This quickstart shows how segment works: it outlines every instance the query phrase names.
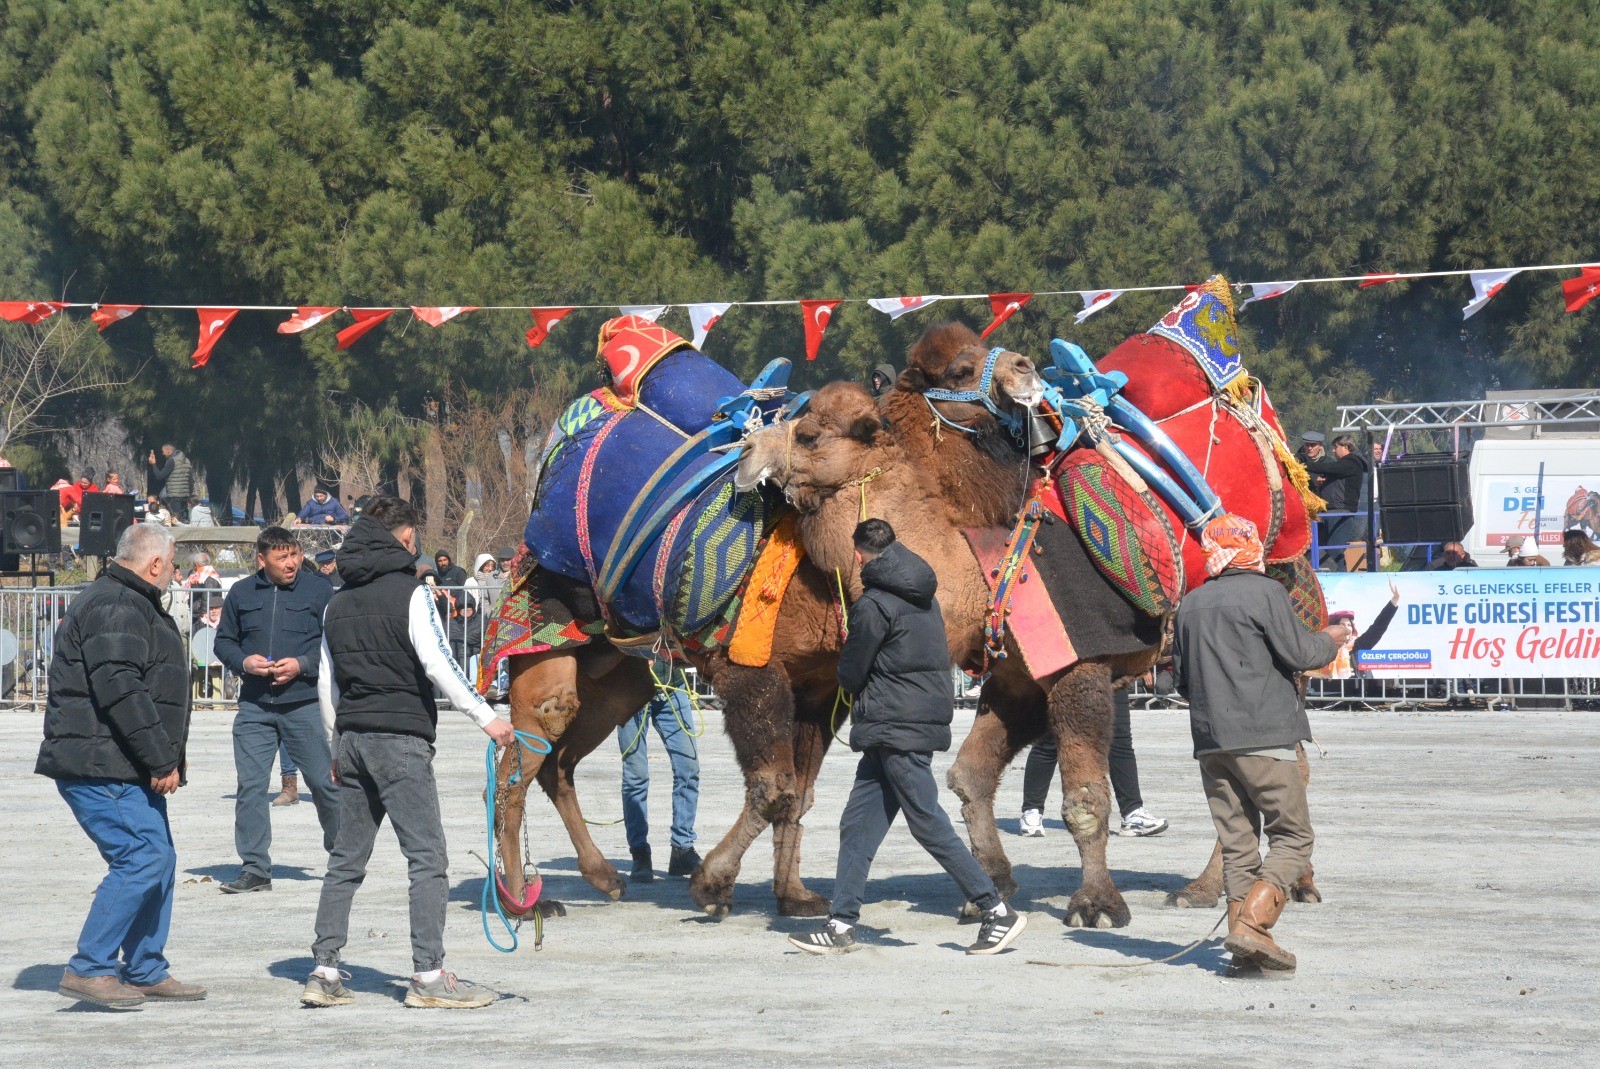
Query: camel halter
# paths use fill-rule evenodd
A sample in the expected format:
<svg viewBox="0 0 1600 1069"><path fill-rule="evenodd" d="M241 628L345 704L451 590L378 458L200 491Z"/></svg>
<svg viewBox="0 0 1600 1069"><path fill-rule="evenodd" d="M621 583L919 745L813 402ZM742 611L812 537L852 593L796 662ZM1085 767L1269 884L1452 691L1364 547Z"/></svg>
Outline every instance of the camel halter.
<svg viewBox="0 0 1600 1069"><path fill-rule="evenodd" d="M933 402L938 401L982 404L1015 437L1020 437L1023 429L1022 415L1004 411L995 402L992 395L995 368L1000 355L1007 351L1002 347L995 347L988 352L977 389L955 391L935 388L923 391L921 395L938 421L962 433L970 435L978 433L976 429L967 427L951 420L940 412Z"/></svg>

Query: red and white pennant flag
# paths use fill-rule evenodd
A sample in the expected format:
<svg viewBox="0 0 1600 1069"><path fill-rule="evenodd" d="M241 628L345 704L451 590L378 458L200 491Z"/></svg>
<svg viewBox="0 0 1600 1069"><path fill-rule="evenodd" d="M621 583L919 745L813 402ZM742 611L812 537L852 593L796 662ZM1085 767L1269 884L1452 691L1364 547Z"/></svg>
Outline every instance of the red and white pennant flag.
<svg viewBox="0 0 1600 1069"><path fill-rule="evenodd" d="M65 304L57 302L39 301L26 301L24 302L0 302L0 319L11 322L33 325L65 309Z"/></svg>
<svg viewBox="0 0 1600 1069"><path fill-rule="evenodd" d="M94 307L91 311L91 319L96 325L98 330L103 332L110 326L127 318L145 306L139 305L109 304L102 304Z"/></svg>
<svg viewBox="0 0 1600 1069"><path fill-rule="evenodd" d="M278 325L277 332L284 334L301 333L319 324L338 311L339 307L307 306L299 306L289 319Z"/></svg>
<svg viewBox="0 0 1600 1069"><path fill-rule="evenodd" d="M1508 280L1518 274L1523 269L1518 268L1502 271L1480 271L1468 272L1474 289L1474 298L1463 309L1463 319L1471 318L1498 294Z"/></svg>
<svg viewBox="0 0 1600 1069"><path fill-rule="evenodd" d="M1600 293L1600 266L1587 266L1582 268L1579 277L1562 281L1562 286L1566 310L1569 314L1576 312Z"/></svg>
<svg viewBox="0 0 1600 1069"><path fill-rule="evenodd" d="M200 368L206 365L217 342L238 313L238 309L228 308L199 308L197 312L199 323L199 338L197 347L191 358L191 368Z"/></svg>
<svg viewBox="0 0 1600 1069"><path fill-rule="evenodd" d="M939 294L871 299L867 303L876 310L888 314L892 321L907 313L918 310L942 298Z"/></svg>
<svg viewBox="0 0 1600 1069"><path fill-rule="evenodd" d="M831 300L803 300L799 302L803 311L806 352L808 361L815 360L818 354L823 335L831 320L832 315L842 299Z"/></svg>
<svg viewBox="0 0 1600 1069"><path fill-rule="evenodd" d="M624 316L637 316L649 322L654 323L663 315L669 306L665 305L656 305L652 306L619 306L619 313Z"/></svg>
<svg viewBox="0 0 1600 1069"><path fill-rule="evenodd" d="M1075 315L1075 323L1082 324L1086 319L1100 311L1121 296L1127 290L1117 289L1109 290L1077 291L1084 302L1084 308Z"/></svg>
<svg viewBox="0 0 1600 1069"><path fill-rule="evenodd" d="M477 310L477 306L411 306L411 310L418 319L436 328L440 327L446 322L461 314Z"/></svg>
<svg viewBox="0 0 1600 1069"><path fill-rule="evenodd" d="M1269 282L1249 284L1253 295L1240 304L1240 308L1255 302L1279 297L1295 288L1299 282Z"/></svg>
<svg viewBox="0 0 1600 1069"><path fill-rule="evenodd" d="M697 350L701 349L710 330L716 325L731 306L731 303L705 303L688 305L688 310L693 330L692 346Z"/></svg>
<svg viewBox="0 0 1600 1069"><path fill-rule="evenodd" d="M355 320L353 324L340 330L337 335L337 349L346 350L358 340L376 327L393 314L394 308L374 308L368 309L350 308L349 311Z"/></svg>
<svg viewBox="0 0 1600 1069"><path fill-rule="evenodd" d="M985 339L1031 300L1033 293L998 293L988 295L994 320L980 334L980 339Z"/></svg>
<svg viewBox="0 0 1600 1069"><path fill-rule="evenodd" d="M526 331L526 339L530 347L537 348L546 340L552 327L573 311L569 306L564 308L535 308L530 311L535 324Z"/></svg>

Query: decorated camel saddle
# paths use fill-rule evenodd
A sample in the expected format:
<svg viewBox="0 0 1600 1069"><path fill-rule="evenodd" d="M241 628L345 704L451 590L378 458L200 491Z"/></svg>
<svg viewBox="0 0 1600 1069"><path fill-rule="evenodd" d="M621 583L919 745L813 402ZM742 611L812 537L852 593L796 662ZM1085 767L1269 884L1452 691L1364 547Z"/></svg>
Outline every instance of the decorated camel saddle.
<svg viewBox="0 0 1600 1069"><path fill-rule="evenodd" d="M635 315L608 320L599 333L598 358L606 385L568 405L548 436L525 538L528 562L490 633L484 675L505 655L581 644L602 633L622 648L646 652L664 639L697 649L723 633L737 608L735 597L777 521L780 498L765 492L736 492L731 479L743 435L804 403L787 391L788 361L774 360L749 387L670 330Z"/></svg>
<svg viewBox="0 0 1600 1069"><path fill-rule="evenodd" d="M1319 588L1306 560L1313 513L1324 505L1310 490L1308 475L1290 451L1264 386L1248 374L1240 353L1231 290L1220 275L1192 291L1148 332L1127 339L1096 365L1076 346L1059 339L1052 344L1043 416L1056 439L1041 458L1049 475L1035 486L1032 502L1067 521L1100 571L1137 607L1155 616L1173 611L1182 595L1207 579L1198 533L1208 519L1226 511L1254 520L1267 546L1269 573L1284 583L1306 624L1320 627L1325 610Z"/></svg>

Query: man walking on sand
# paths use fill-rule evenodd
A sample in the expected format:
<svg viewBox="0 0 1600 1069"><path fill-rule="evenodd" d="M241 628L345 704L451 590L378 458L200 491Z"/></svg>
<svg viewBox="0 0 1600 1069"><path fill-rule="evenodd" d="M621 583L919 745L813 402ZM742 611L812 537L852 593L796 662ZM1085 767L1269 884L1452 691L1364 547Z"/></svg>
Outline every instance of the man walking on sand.
<svg viewBox="0 0 1600 1069"><path fill-rule="evenodd" d="M1182 600L1175 618L1173 650L1177 691L1189 700L1194 751L1222 850L1230 932L1223 943L1232 954L1234 975L1255 971L1278 978L1292 977L1297 959L1274 941L1271 931L1282 913L1288 892L1310 861L1313 841L1305 790L1294 747L1312 736L1293 676L1328 664L1351 635L1347 624L1337 623L1316 634L1300 625L1284 586L1264 574L1263 548L1254 522L1231 513L1211 520L1202 535L1209 580ZM1260 855L1260 830L1269 838L1265 862Z"/></svg>
<svg viewBox="0 0 1600 1069"><path fill-rule="evenodd" d="M443 970L443 939L449 890L445 839L432 763L437 723L434 687L501 746L513 744L514 732L477 694L454 662L428 588L415 577L419 512L398 498L378 497L369 503L338 550L338 569L346 585L331 597L324 623L317 693L335 761L333 774L339 790L340 824L320 896L313 950L316 965L301 995L302 1005L324 1007L353 1002L338 966L347 935L353 894L362 885L379 826L389 817L408 866L413 973L404 1004L428 1008L476 1008L490 1004L496 996Z"/></svg>
<svg viewBox="0 0 1600 1069"><path fill-rule="evenodd" d="M965 897L983 911L980 932L967 954L997 954L1023 932L1027 918L1009 907L954 829L938 800L930 753L949 749L954 706L948 649L941 611L935 598L937 578L925 561L897 542L892 526L878 518L859 523L853 537L864 593L849 610L847 636L836 671L840 686L854 697L850 746L862 755L840 827L840 847L831 916L820 931L788 937L791 944L812 954L846 953L858 948L854 935L871 863L897 813L903 812L912 835L954 879Z"/></svg>
<svg viewBox="0 0 1600 1069"><path fill-rule="evenodd" d="M50 778L109 868L97 891L59 988L60 994L108 1009L132 1009L150 1001L175 1002L204 1000L206 989L172 978L165 955L175 886L176 857L165 802L184 782L190 713L188 656L176 624L162 607L162 598L173 578L175 543L164 527L141 524L125 528L118 540L116 554L96 580L70 603L56 634L49 674L49 698L35 772Z"/></svg>

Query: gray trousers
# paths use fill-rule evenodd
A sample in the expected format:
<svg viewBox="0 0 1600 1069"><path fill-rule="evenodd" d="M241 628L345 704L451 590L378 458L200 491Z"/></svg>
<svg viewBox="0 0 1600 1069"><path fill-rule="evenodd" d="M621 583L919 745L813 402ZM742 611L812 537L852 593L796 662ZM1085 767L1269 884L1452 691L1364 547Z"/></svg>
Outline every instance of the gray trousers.
<svg viewBox="0 0 1600 1069"><path fill-rule="evenodd" d="M444 958L443 937L449 887L445 839L432 764L434 745L417 736L349 731L340 737L337 771L339 776L340 826L320 895L313 953L318 966L336 966L348 938L349 915L354 894L363 883L378 829L386 816L390 819L402 852L408 862L411 937L414 973L440 969Z"/></svg>
<svg viewBox="0 0 1600 1069"><path fill-rule="evenodd" d="M830 916L852 925L857 922L872 861L895 816L902 811L913 837L953 878L968 901L987 911L1000 903L996 886L955 832L949 818L938 801L937 789L931 770L931 754L870 747L863 751L851 794L841 819L839 856Z"/></svg>
<svg viewBox="0 0 1600 1069"><path fill-rule="evenodd" d="M270 774L281 744L305 775L323 832L324 850L332 851L339 825L339 805L330 774L332 760L317 700L286 707L266 707L241 699L232 728L237 783L235 814L235 841L243 872L270 879L271 809L268 793Z"/></svg>
<svg viewBox="0 0 1600 1069"><path fill-rule="evenodd" d="M1210 753L1199 758L1202 782L1223 852L1223 875L1227 900L1244 900L1258 878L1273 884L1286 898L1311 859L1314 838L1309 816L1305 786L1298 762L1256 754ZM1260 833L1264 830L1269 842L1265 862L1260 853Z"/></svg>

